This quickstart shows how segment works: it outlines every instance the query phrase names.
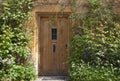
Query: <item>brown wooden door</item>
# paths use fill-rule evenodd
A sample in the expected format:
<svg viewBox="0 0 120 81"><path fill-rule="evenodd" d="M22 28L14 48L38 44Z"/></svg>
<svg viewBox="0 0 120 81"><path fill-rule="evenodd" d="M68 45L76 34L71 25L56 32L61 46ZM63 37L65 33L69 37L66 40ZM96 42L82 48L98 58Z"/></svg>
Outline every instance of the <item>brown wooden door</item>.
<svg viewBox="0 0 120 81"><path fill-rule="evenodd" d="M47 18L43 17L45 18L40 18L40 22L39 37L40 56L39 57L39 74L42 75L65 75L67 74L68 64L67 66L68 52L68 48L69 34L68 19L64 17L53 18L45 17Z"/></svg>

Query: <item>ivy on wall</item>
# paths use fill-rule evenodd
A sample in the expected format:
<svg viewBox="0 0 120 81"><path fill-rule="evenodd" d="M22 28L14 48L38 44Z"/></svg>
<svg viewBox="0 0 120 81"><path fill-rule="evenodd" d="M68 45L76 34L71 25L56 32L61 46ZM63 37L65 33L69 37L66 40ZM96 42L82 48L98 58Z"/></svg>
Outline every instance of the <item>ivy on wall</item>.
<svg viewBox="0 0 120 81"><path fill-rule="evenodd" d="M71 41L71 49L70 62L71 66L69 74L71 78L72 81L119 81L120 79L120 68L119 70L120 64L120 27L119 23L120 19L118 14L114 12L113 13L112 7L110 4L108 5L101 2L101 0L87 0L87 8L88 10L86 14L85 12L85 15L81 17L78 17L81 15L77 14L76 15L76 11L73 11L71 18L73 22L78 22L73 26L73 30L74 34ZM75 1L74 4L75 6ZM76 10L79 8L75 9Z"/></svg>
<svg viewBox="0 0 120 81"><path fill-rule="evenodd" d="M33 68L28 60L29 58L30 53L28 48L27 47L28 41L29 41L25 31L24 25L25 21L29 20L29 18L30 18L28 14L29 12L32 8L33 3L32 0L8 0L7 2L2 4L2 12L0 14L0 81L30 81L34 79L35 77L35 73L33 69Z"/></svg>

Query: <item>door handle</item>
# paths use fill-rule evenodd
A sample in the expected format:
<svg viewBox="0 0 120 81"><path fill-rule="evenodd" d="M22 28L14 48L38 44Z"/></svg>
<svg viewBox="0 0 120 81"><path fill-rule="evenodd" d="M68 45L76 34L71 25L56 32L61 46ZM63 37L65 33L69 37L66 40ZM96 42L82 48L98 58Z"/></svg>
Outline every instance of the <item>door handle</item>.
<svg viewBox="0 0 120 81"><path fill-rule="evenodd" d="M67 49L68 48L68 44L65 44L65 48Z"/></svg>
<svg viewBox="0 0 120 81"><path fill-rule="evenodd" d="M56 51L56 46L57 45L53 44L53 53L57 52Z"/></svg>

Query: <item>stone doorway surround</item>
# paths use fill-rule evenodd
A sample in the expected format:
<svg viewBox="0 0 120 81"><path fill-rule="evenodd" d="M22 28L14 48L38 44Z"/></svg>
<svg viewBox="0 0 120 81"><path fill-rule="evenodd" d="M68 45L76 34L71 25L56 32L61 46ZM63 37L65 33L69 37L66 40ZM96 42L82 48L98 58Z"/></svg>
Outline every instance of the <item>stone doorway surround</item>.
<svg viewBox="0 0 120 81"><path fill-rule="evenodd" d="M32 27L33 31L33 35L31 41L31 46L30 44L32 56L34 64L35 70L36 70L36 74L38 74L38 66L39 56L40 52L39 54L39 48L38 50L39 46L39 42L38 38L39 30L38 32L39 26L39 22L38 22L40 14L41 15L45 15L48 14L46 15L52 14L59 15L60 14L64 14L62 15L66 14L70 14L71 13L71 9L69 5L65 7L64 8L65 9L63 10L61 9L63 9L63 7L61 5L57 4L52 4L48 5L50 4L44 4L46 5L42 4L42 5L38 2L36 2L36 3L33 8L33 9L30 14L31 14L32 20L28 22L27 21L28 27ZM61 10L63 11L61 12Z"/></svg>

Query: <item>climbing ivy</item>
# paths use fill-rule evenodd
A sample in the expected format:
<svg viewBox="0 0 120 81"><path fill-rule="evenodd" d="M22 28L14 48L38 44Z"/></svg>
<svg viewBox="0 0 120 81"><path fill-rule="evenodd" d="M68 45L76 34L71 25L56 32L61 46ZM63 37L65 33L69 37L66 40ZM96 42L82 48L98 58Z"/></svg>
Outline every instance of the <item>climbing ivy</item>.
<svg viewBox="0 0 120 81"><path fill-rule="evenodd" d="M120 64L120 34L119 15L114 11L113 11L112 7L109 2L109 5L102 2L100 1L102 0L87 0L87 4L86 4L88 11L83 15L85 16L80 17L79 18L80 14L76 14L76 11L73 11L72 15L71 16L72 21L76 24L73 25L73 36L71 42L71 49L70 62L71 66L70 71L69 73L72 80L73 81L119 81L120 79L119 72L120 74L120 68L119 70ZM79 10L78 8L75 10Z"/></svg>
<svg viewBox="0 0 120 81"><path fill-rule="evenodd" d="M2 6L2 12L0 14L0 81L9 81L7 80L14 81L30 81L34 79L35 77L35 73L30 63L30 62L26 61L29 59L30 52L28 47L27 46L29 40L28 39L27 34L26 36L25 25L24 27L25 21L26 21L30 19L29 12L32 8L33 3L32 0L6 0L8 1L4 3L3 1Z"/></svg>

